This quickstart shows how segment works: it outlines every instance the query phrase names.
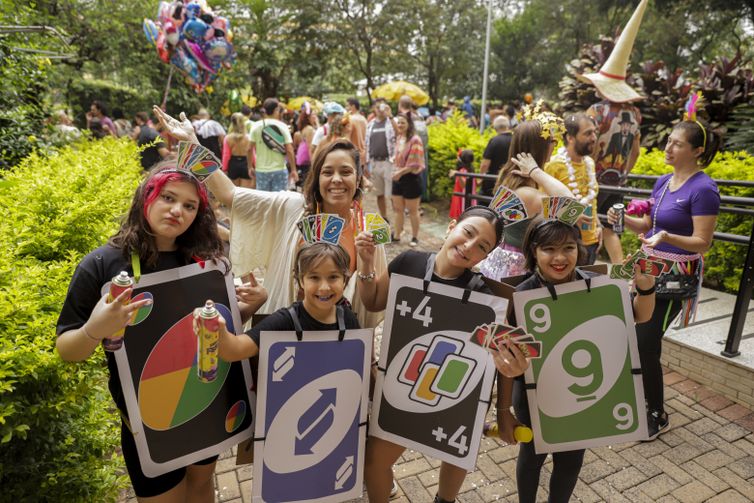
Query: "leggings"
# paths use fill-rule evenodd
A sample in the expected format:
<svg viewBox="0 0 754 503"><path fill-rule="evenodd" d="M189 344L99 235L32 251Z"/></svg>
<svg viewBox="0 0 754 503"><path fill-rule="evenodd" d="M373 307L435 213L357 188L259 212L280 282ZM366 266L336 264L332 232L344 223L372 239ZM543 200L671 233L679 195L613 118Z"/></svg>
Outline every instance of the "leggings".
<svg viewBox="0 0 754 503"><path fill-rule="evenodd" d="M665 299L656 299L655 307L650 320L644 323L636 325L637 340L642 370L642 377L645 395L649 411L664 412L664 390L662 372L660 361L662 345L662 338L668 327L681 310L682 302Z"/></svg>
<svg viewBox="0 0 754 503"><path fill-rule="evenodd" d="M567 503L568 502L578 480L578 476L582 467L585 450L576 450L553 453L553 467L550 482L548 503ZM517 461L516 474L519 503L533 503L537 500L536 496L542 467L548 454L536 454L533 442L521 443ZM515 379L513 389L512 400L516 417L519 421L527 425L531 425L528 403L523 380Z"/></svg>

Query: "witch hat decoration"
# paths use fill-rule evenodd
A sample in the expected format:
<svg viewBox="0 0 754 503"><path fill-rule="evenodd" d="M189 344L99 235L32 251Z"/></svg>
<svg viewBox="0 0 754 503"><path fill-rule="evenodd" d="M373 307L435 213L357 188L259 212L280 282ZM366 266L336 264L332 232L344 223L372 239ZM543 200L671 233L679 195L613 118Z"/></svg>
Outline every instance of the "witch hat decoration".
<svg viewBox="0 0 754 503"><path fill-rule="evenodd" d="M612 102L619 103L629 102L644 99L638 93L625 82L629 60L648 0L642 0L625 27L608 59L597 73L578 75L579 80L593 84L602 95Z"/></svg>

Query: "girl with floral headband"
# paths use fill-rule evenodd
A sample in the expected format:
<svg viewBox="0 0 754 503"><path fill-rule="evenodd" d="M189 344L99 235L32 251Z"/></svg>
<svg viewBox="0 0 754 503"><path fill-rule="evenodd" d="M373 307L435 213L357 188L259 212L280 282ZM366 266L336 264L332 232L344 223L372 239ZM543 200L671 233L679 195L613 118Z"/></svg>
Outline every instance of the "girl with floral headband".
<svg viewBox="0 0 754 503"><path fill-rule="evenodd" d="M528 218L506 225L503 243L491 253L480 266L481 273L495 280L526 273L525 260L522 253L523 239L530 223L542 210L541 199L543 195L556 196L571 196L571 192L564 184L548 174L543 169L552 154L555 145L562 134L563 123L560 118L549 112L534 113L527 108L522 118L526 119L517 126L513 133L508 161L500 170L495 187L496 192L500 186L506 187L514 192L524 204Z"/></svg>

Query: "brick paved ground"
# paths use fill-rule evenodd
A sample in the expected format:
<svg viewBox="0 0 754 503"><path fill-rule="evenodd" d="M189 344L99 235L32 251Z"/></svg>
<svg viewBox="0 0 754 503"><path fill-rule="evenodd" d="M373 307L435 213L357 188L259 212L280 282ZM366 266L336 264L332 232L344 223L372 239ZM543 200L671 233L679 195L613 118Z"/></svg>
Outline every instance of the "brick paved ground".
<svg viewBox="0 0 754 503"><path fill-rule="evenodd" d="M675 503L692 503L699 502L732 503L754 501L754 411L738 405L677 373L666 371L665 377L667 410L670 414L671 429L652 442L625 444L588 450L574 495L574 500L588 502ZM475 471L468 475L458 499L461 503L473 503L497 501L516 502L515 468L517 447L507 446L497 439L483 438ZM393 503L430 503L435 494L440 463L413 451L407 451L393 469L401 491ZM234 449L223 454L218 462L215 479L217 501L233 503L251 502L252 465L236 466ZM440 246L447 218L428 207L425 212L420 248L436 251ZM551 460L543 468L538 501L546 501ZM389 246L388 255L392 258L407 247L405 243ZM120 500L129 503L136 502L131 491ZM368 201L367 208L375 206L372 201Z"/></svg>

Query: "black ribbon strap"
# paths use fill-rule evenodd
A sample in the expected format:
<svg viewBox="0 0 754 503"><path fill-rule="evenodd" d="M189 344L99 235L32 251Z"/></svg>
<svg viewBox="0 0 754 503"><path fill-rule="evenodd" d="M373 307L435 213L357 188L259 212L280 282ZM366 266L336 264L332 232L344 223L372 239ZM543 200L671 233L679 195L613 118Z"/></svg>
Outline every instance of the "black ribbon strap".
<svg viewBox="0 0 754 503"><path fill-rule="evenodd" d="M289 306L288 310L293 322L296 335L298 341L302 341L303 337L303 330L298 317L296 311L293 306Z"/></svg>
<svg viewBox="0 0 754 503"><path fill-rule="evenodd" d="M424 279L423 280L423 292L426 296L433 274L436 257L436 253L432 253L428 256L427 260Z"/></svg>
<svg viewBox="0 0 754 503"><path fill-rule="evenodd" d="M339 333L338 338L339 341L343 341L345 334L345 330L346 330L345 326L344 317L344 310L342 306L338 305L336 308L336 313L338 328Z"/></svg>

